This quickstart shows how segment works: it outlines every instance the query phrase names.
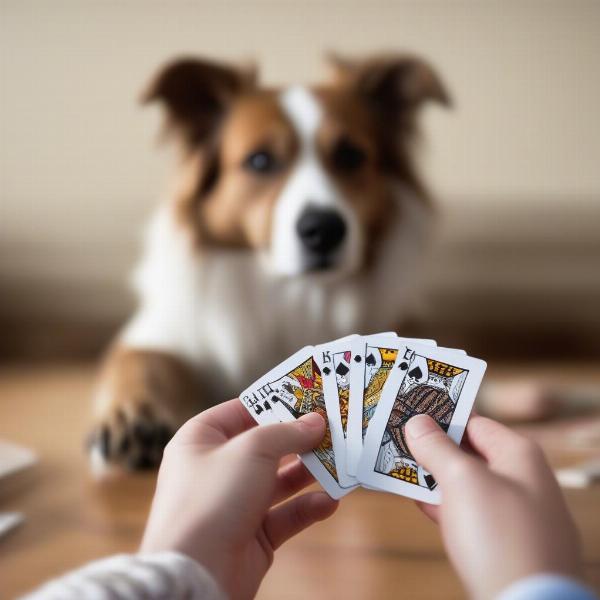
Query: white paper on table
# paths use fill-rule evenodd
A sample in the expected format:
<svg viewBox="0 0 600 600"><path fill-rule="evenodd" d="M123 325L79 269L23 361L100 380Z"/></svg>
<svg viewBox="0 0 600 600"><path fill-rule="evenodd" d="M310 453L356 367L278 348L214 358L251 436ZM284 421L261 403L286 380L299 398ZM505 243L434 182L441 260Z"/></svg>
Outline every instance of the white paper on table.
<svg viewBox="0 0 600 600"><path fill-rule="evenodd" d="M38 459L36 454L28 448L4 440L0 440L0 479L31 466L36 463Z"/></svg>

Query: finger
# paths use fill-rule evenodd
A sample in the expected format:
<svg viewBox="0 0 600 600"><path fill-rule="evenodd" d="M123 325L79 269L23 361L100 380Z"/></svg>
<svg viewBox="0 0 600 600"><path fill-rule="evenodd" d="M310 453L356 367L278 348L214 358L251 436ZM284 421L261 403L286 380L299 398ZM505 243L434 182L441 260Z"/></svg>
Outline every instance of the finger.
<svg viewBox="0 0 600 600"><path fill-rule="evenodd" d="M311 492L292 499L270 510L263 524L265 533L274 551L285 542L311 525L327 518L333 514L337 508L338 502L323 492Z"/></svg>
<svg viewBox="0 0 600 600"><path fill-rule="evenodd" d="M541 479L546 479L550 471L540 447L532 441L501 424L491 419L479 416L470 418L466 431L469 444L488 464L492 470L500 474L522 482L537 484Z"/></svg>
<svg viewBox="0 0 600 600"><path fill-rule="evenodd" d="M256 425L256 422L238 398L220 404L205 411L200 415L204 417L204 422L210 426L223 433L226 439L230 439Z"/></svg>
<svg viewBox="0 0 600 600"><path fill-rule="evenodd" d="M283 456L294 453L298 454L310 451L317 446L322 439L325 431L325 423L323 417L317 413L311 412L292 422L272 424L252 429L241 435L233 442L245 446L244 453L275 463L278 463Z"/></svg>
<svg viewBox="0 0 600 600"><path fill-rule="evenodd" d="M279 463L279 468L281 468L289 464L294 463L296 462L298 458L296 454L290 454L283 457L282 458Z"/></svg>
<svg viewBox="0 0 600 600"><path fill-rule="evenodd" d="M430 519L435 523L439 523L439 506L419 501L414 502L420 510Z"/></svg>
<svg viewBox="0 0 600 600"><path fill-rule="evenodd" d="M303 489L314 481L314 477L303 464L300 459L296 458L294 462L287 464L279 469L277 476L276 486L274 495L273 504L276 504L288 498Z"/></svg>
<svg viewBox="0 0 600 600"><path fill-rule="evenodd" d="M246 431L256 425L254 420L238 399L233 399L206 410L187 421L174 436L174 443L181 444L199 443L205 445L215 445L220 444Z"/></svg>
<svg viewBox="0 0 600 600"><path fill-rule="evenodd" d="M477 465L477 461L461 450L454 442L437 424L430 416L423 414L411 418L405 426L406 439L412 454L418 463L422 464L434 477L442 487L463 477L466 470Z"/></svg>
<svg viewBox="0 0 600 600"><path fill-rule="evenodd" d="M465 434L462 439L460 445L461 450L468 454L472 456L476 456L480 458L479 454L472 446L467 435Z"/></svg>
<svg viewBox="0 0 600 600"><path fill-rule="evenodd" d="M489 463L493 463L499 456L506 455L513 455L518 449L522 436L516 433L505 426L491 419L477 415L470 417L466 430L466 436L471 447Z"/></svg>

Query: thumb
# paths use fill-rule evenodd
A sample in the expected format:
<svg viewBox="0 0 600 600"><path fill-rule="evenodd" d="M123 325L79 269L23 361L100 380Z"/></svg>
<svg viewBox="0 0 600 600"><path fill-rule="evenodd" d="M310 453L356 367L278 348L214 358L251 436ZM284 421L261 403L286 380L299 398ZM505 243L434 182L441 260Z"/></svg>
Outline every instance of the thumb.
<svg viewBox="0 0 600 600"><path fill-rule="evenodd" d="M405 425L405 433L408 446L416 461L425 467L442 486L447 482L462 478L457 472L472 466L475 461L461 450L457 445L438 425L430 416L423 414L412 417Z"/></svg>
<svg viewBox="0 0 600 600"><path fill-rule="evenodd" d="M297 420L292 422L271 424L255 428L239 436L247 439L239 441L250 444L250 453L256 455L277 461L284 456L294 453L300 454L314 449L323 438L325 431L325 422L323 417L317 413L313 412L304 415Z"/></svg>

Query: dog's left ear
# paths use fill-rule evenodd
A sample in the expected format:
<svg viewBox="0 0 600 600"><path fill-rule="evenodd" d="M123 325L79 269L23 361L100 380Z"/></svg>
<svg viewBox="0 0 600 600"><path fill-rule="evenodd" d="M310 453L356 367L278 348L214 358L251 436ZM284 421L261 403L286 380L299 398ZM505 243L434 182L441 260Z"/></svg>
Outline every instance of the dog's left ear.
<svg viewBox="0 0 600 600"><path fill-rule="evenodd" d="M375 108L385 114L386 119L391 117L395 120L404 116L414 116L415 111L428 101L433 101L445 106L450 106L451 102L448 92L434 68L421 58L407 54L377 56L361 60L346 59L336 54L328 54L328 61L333 67L336 81L341 84L349 85Z"/></svg>
<svg viewBox="0 0 600 600"><path fill-rule="evenodd" d="M419 108L431 101L448 107L451 102L445 87L435 70L425 61L415 56L402 54L377 56L361 60L349 60L336 55L329 55L329 61L334 69L335 84L347 89L363 101L372 117L380 151L381 166L399 178L421 196L427 198L428 194L418 175L418 171L414 165L411 143L417 132Z"/></svg>

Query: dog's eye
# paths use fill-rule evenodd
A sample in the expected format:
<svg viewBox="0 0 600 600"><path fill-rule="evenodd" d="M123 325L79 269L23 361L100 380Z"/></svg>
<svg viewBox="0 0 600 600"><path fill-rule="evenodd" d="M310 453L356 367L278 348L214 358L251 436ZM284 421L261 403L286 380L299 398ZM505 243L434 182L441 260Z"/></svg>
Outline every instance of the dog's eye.
<svg viewBox="0 0 600 600"><path fill-rule="evenodd" d="M277 162L274 156L269 151L261 150L251 154L244 160L244 165L247 169L260 174L268 174L274 172L277 168Z"/></svg>
<svg viewBox="0 0 600 600"><path fill-rule="evenodd" d="M336 145L333 152L333 163L336 168L342 171L349 172L355 171L362 167L366 160L366 153L359 147L347 139L342 139Z"/></svg>

